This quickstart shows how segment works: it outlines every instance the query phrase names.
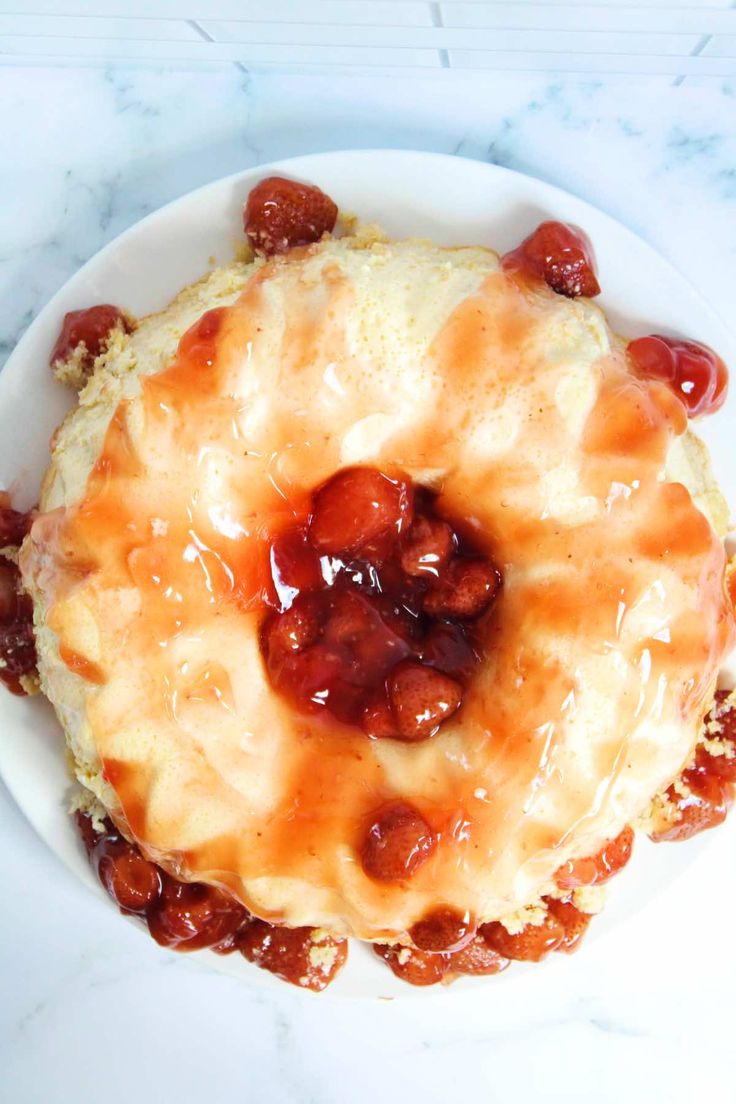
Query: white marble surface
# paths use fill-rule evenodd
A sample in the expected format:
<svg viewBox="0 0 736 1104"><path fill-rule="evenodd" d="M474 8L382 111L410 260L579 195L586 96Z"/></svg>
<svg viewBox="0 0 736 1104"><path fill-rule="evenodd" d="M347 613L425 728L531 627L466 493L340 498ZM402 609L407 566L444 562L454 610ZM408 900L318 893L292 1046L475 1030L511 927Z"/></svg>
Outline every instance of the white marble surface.
<svg viewBox="0 0 736 1104"><path fill-rule="evenodd" d="M208 972L195 960L165 954L76 884L33 833L4 790L0 790L0 971L0 1100L8 1104L89 1099L100 1092L109 1103L144 1101L258 1100L361 1104L376 1101L623 1101L733 1099L733 1009L736 967L730 931L736 900L733 856L736 822L712 836L706 847L683 845L683 871L677 882L579 955L468 995L420 996L395 1004L343 1003L287 991L265 993ZM4 358L39 307L87 257L146 212L202 183L250 164L296 153L363 146L416 147L493 160L552 181L599 205L645 236L682 269L727 317L731 313L736 246L736 97L724 84L673 86L670 79L573 82L545 76L362 76L250 75L235 66L194 70L135 68L8 68L0 68L2 170L0 174L0 352Z"/></svg>

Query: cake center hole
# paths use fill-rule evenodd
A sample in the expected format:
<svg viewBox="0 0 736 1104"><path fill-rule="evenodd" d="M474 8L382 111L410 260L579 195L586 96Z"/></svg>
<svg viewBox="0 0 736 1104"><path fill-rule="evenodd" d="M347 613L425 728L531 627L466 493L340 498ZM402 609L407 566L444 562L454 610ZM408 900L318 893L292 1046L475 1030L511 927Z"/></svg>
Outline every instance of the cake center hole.
<svg viewBox="0 0 736 1104"><path fill-rule="evenodd" d="M477 549L438 508L435 494L407 478L395 478L371 467L345 468L313 492L305 520L282 532L270 547L270 567L276 610L269 612L262 625L261 644L271 685L298 710L313 713L327 712L344 724L360 727L369 737L415 741L429 738L459 707L479 657L480 626L500 587L502 576L488 554Z"/></svg>

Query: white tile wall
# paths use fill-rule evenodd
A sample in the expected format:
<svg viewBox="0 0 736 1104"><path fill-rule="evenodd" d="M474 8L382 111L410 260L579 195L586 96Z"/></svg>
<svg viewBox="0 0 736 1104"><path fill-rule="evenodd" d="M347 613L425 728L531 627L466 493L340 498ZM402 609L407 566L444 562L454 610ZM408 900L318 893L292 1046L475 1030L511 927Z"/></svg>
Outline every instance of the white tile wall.
<svg viewBox="0 0 736 1104"><path fill-rule="evenodd" d="M533 0L516 0L512 3L468 2L464 0L442 0L440 7L444 25L460 27L506 27L554 30L575 29L594 31L713 33L733 28L735 15L732 0L710 0L707 4L697 0L618 0L612 3L595 2L563 3L552 2L540 3Z"/></svg>
<svg viewBox="0 0 736 1104"><path fill-rule="evenodd" d="M201 36L190 21L154 18L123 18L115 16L67 15L0 14L0 51L7 38L27 37L32 40L27 44L32 47L35 41L47 38L81 38L95 40L147 40L156 41L201 40Z"/></svg>
<svg viewBox="0 0 736 1104"><path fill-rule="evenodd" d="M96 64L112 60L193 64L239 63L253 67L326 68L333 66L398 70L435 68L669 75L675 77L736 77L736 7L731 0L646 0L568 2L520 0L502 3L479 0L285 0L0 0L0 62Z"/></svg>
<svg viewBox="0 0 736 1104"><path fill-rule="evenodd" d="M736 33L729 35L717 35L712 38L703 49L703 55L726 58L724 57L736 58Z"/></svg>
<svg viewBox="0 0 736 1104"><path fill-rule="evenodd" d="M203 18L319 23L372 24L384 22L395 24L420 24L427 19L427 9L432 6L422 0L4 0L0 5L0 13L21 12L30 8L39 15L59 14L129 16L178 19Z"/></svg>

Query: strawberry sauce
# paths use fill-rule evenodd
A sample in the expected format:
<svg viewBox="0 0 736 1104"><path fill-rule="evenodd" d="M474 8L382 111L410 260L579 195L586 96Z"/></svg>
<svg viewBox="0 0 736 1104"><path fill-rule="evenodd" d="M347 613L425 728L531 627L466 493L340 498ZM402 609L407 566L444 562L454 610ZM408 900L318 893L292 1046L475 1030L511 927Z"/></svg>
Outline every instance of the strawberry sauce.
<svg viewBox="0 0 736 1104"><path fill-rule="evenodd" d="M347 942L332 937L322 930L309 927L285 928L256 918L230 894L212 885L180 881L143 856L137 846L124 838L108 818L103 831L96 830L89 815L77 812L76 821L89 858L103 886L124 914L136 916L146 923L151 935L161 945L183 953L208 948L219 954L228 954L238 951L248 960L294 985L320 992L334 979L347 958Z"/></svg>
<svg viewBox="0 0 736 1104"><path fill-rule="evenodd" d="M278 607L263 622L262 646L272 685L297 708L315 715L327 711L344 724L361 727L368 736L415 742L430 738L461 706L464 690L478 659L477 623L490 608L501 583L500 573L488 556L471 547L447 520L438 516L432 494L405 478L394 478L367 466L342 470L313 493L306 519L282 533L271 546L272 603Z"/></svg>
<svg viewBox="0 0 736 1104"><path fill-rule="evenodd" d="M595 255L590 239L579 227L556 221L544 221L517 248L502 257L503 268L507 271L520 274L533 280L542 280L555 292L568 298L591 297L598 295L601 289L597 279Z"/></svg>
<svg viewBox="0 0 736 1104"><path fill-rule="evenodd" d="M321 278L295 284L286 251L320 241L336 225L337 207L318 187L272 177L253 188L243 211L244 232L265 259L236 303L210 311L186 332L168 368L141 378L141 395L115 412L82 500L54 521L55 597L48 618L81 604L99 629L101 666L59 632L61 660L96 689L88 701L96 747L135 844L108 822L100 833L81 815L79 826L101 882L122 911L144 920L156 941L173 949L235 952L299 986L324 989L345 960L347 943L312 927L285 928L250 915L248 884L265 876L350 897L367 938L410 938L414 946L374 946L395 974L416 985L501 971L513 960L534 960L576 948L590 920L576 905L575 889L605 882L629 861L633 836L626 828L595 855L549 867L557 885L538 922L511 933L501 922L481 923L490 886L506 894L521 858L542 854L550 865L567 834L595 805L637 716L697 719L735 627L723 593L724 548L683 487L660 478L671 442L691 416L716 410L727 393L725 367L707 347L652 335L595 362L590 412L579 426L568 401L585 306L571 311L553 297L592 297L600 293L593 248L582 229L544 221L462 300L437 298L449 312L426 348L401 364L372 337L383 329L376 312L368 320L359 353L353 335L361 282L316 248L308 252ZM724 819L736 777L732 713L723 714L720 756L706 742L669 796L680 817L664 838L683 838ZM82 356L87 369L124 317L103 305L67 316L51 361ZM6 680L19 677L7 662L34 663L29 607L9 566L0 579L10 643L4 650ZM589 764L567 751L571 712L597 705L600 670L610 683L611 708L591 742ZM659 589L666 639L627 617L640 596ZM559 355L546 339L546 309L576 321ZM24 516L8 510L0 519L13 546L25 530ZM403 472L436 472L439 497ZM143 760L136 741L146 728L156 736ZM568 486L570 455L576 461L574 493ZM346 456L376 465L344 467ZM203 826L201 807L217 814Z"/></svg>
<svg viewBox="0 0 736 1104"><path fill-rule="evenodd" d="M0 680L12 693L23 696L26 692L21 680L22 676L35 675L37 657L33 627L33 609L30 597L23 589L19 570L14 560L2 558L0 562ZM32 512L23 513L11 507L9 495L0 491L0 548L17 550L30 528L33 517Z"/></svg>
<svg viewBox="0 0 736 1104"><path fill-rule="evenodd" d="M714 413L722 406L727 394L728 382L728 371L722 359L709 347L699 342L677 339L660 335L649 335L631 341L627 348L627 356L636 373L644 378L662 380L684 404L690 418Z"/></svg>

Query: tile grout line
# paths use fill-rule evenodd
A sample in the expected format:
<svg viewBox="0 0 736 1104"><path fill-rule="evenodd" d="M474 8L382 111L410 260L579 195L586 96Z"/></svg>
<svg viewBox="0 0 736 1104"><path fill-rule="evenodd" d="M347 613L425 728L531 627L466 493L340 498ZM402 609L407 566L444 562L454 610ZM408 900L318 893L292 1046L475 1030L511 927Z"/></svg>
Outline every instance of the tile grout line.
<svg viewBox="0 0 736 1104"><path fill-rule="evenodd" d="M215 41L215 40L201 25L196 19L187 19L185 22L205 41L211 43Z"/></svg>
<svg viewBox="0 0 736 1104"><path fill-rule="evenodd" d="M216 41L201 25L197 19L189 19L185 21L205 42L215 43ZM234 61L232 64L239 70L250 77L250 72L244 63L240 61Z"/></svg>
<svg viewBox="0 0 736 1104"><path fill-rule="evenodd" d="M440 3L436 2L429 2L430 17L432 21L432 25L437 28L442 28L444 25ZM445 48L441 48L437 51L443 68L450 68L449 50Z"/></svg>
<svg viewBox="0 0 736 1104"><path fill-rule="evenodd" d="M694 57L700 56L702 52L712 40L713 36L712 34L705 34L696 45L690 53L689 56ZM680 87L686 78L683 74L674 79L673 83L673 87Z"/></svg>

